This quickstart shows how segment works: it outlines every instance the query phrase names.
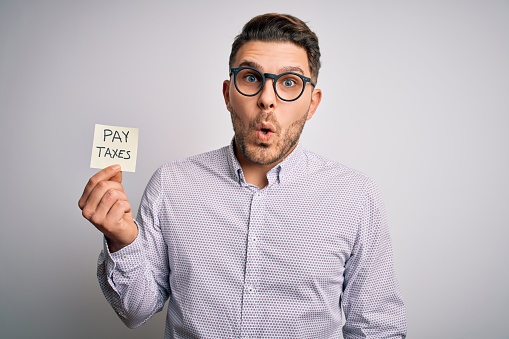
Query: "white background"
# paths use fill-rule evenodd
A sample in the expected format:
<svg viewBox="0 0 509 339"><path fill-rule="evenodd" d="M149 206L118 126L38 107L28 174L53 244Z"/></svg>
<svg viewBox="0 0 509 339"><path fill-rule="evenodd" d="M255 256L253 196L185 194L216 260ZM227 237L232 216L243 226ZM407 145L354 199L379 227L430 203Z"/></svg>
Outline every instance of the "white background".
<svg viewBox="0 0 509 339"><path fill-rule="evenodd" d="M88 168L95 123L141 128L137 172L124 174L124 184L136 210L149 176L164 162L228 145L233 133L220 88L228 73L228 59L231 43L245 22L253 16L270 11L292 13L307 22L320 38L323 64L318 83L324 95L320 108L305 129L301 142L311 150L372 176L382 189L388 211L397 272L407 307L409 338L508 338L509 272L509 205L509 132L509 1L266 1L107 1L0 1L0 145L1 149L0 204L0 338L163 338L164 314L158 314L139 330L126 329L103 298L95 277L96 258L101 248L101 234L83 218L76 204L85 184L95 170Z"/></svg>

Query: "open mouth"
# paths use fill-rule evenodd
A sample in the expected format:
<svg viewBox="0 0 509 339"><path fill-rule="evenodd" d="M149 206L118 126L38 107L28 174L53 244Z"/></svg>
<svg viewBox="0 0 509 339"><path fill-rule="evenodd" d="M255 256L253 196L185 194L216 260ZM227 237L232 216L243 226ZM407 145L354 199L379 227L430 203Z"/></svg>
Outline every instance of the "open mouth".
<svg viewBox="0 0 509 339"><path fill-rule="evenodd" d="M268 142L272 137L274 133L272 129L268 127L261 127L259 128L257 133L258 139L264 142Z"/></svg>
<svg viewBox="0 0 509 339"><path fill-rule="evenodd" d="M264 142L268 142L272 138L275 133L276 135L276 129L274 125L272 123L268 122L262 122L255 126L255 131L256 129L258 139Z"/></svg>

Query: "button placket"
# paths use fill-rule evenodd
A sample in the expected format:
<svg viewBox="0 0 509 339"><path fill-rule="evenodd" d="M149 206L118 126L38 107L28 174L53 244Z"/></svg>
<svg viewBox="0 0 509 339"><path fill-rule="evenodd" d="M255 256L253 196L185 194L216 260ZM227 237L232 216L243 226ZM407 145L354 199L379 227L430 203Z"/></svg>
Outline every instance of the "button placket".
<svg viewBox="0 0 509 339"><path fill-rule="evenodd" d="M255 192L252 198L247 238L246 260L246 264L244 282L244 293L242 309L242 336L250 336L254 334L252 331L257 327L256 311L257 303L260 274L260 252L259 250L261 230L263 226L265 209L263 195L259 192Z"/></svg>

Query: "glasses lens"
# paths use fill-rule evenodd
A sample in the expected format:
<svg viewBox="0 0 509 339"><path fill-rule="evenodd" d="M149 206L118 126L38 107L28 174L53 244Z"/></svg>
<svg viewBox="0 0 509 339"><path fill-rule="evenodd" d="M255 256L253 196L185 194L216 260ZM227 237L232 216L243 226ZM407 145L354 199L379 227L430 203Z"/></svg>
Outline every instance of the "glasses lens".
<svg viewBox="0 0 509 339"><path fill-rule="evenodd" d="M274 86L277 94L282 100L289 101L296 100L303 92L305 84L304 80L296 73L289 72L278 75ZM245 67L247 68L236 69L235 76L235 84L238 91L242 94L248 96L253 96L259 93L264 83L264 75L258 70ZM276 76L271 74L269 78L274 80Z"/></svg>
<svg viewBox="0 0 509 339"><path fill-rule="evenodd" d="M276 83L276 87L277 93L283 100L292 100L296 99L300 95L303 90L304 86L304 82L301 77L295 74L291 73L283 73L279 78Z"/></svg>
<svg viewBox="0 0 509 339"><path fill-rule="evenodd" d="M253 69L247 68L240 70L236 76L236 84L237 88L242 94L247 95L254 95L258 93L262 86L263 82L263 77L261 73Z"/></svg>

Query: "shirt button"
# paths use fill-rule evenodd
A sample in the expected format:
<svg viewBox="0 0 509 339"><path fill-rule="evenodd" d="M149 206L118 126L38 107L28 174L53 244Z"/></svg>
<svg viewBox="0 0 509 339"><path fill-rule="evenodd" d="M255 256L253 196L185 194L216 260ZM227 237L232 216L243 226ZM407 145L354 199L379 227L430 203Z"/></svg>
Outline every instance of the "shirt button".
<svg viewBox="0 0 509 339"><path fill-rule="evenodd" d="M254 288L251 286L249 286L247 290L248 290L248 293L253 293L254 292Z"/></svg>
<svg viewBox="0 0 509 339"><path fill-rule="evenodd" d="M258 242L256 241L258 240L256 236L254 236L253 238L252 236L252 241L254 242Z"/></svg>

